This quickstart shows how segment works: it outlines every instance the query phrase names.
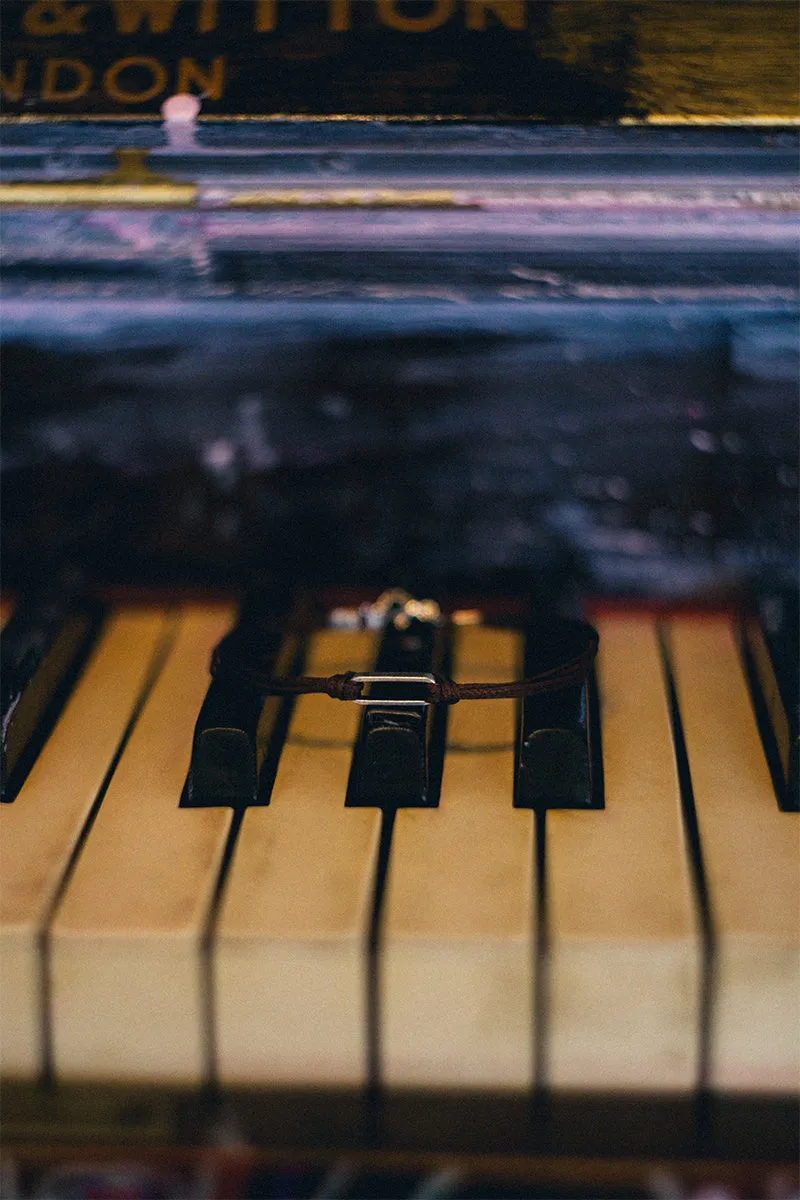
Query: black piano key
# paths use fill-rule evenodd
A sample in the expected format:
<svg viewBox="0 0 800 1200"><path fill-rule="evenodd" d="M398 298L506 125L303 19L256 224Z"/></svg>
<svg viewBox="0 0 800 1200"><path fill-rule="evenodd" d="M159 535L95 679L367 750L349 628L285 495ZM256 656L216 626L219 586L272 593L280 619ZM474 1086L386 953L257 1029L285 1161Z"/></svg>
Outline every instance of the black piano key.
<svg viewBox="0 0 800 1200"><path fill-rule="evenodd" d="M187 784L180 804L185 807L230 806L237 810L253 804L268 804L270 788L260 777L277 730L285 725L280 716L288 711L288 703L275 697L265 700L261 693L240 683L221 678L212 680L196 722ZM296 604L290 618L290 607L285 596L258 595L250 598L243 608L238 625L228 640L235 653L264 671L278 676L291 673L299 651L300 640L296 626L299 610Z"/></svg>
<svg viewBox="0 0 800 1200"><path fill-rule="evenodd" d="M596 742L599 732L594 681L590 681L565 687L555 692L535 694L524 699L520 707L515 806L529 808L598 808L603 806L599 749ZM529 678L576 657L586 646L586 624L578 621L555 617L526 625L524 675Z"/></svg>
<svg viewBox="0 0 800 1200"><path fill-rule="evenodd" d="M257 762L257 729L264 701L260 694L212 682L198 717L194 735L186 802L187 807L225 806L240 807L255 803L258 779Z"/></svg>
<svg viewBox="0 0 800 1200"><path fill-rule="evenodd" d="M2 677L0 706L2 734L0 740L0 799L5 802L13 800L56 718L87 655L102 618L102 605L92 600L74 597L69 590L56 588L51 594L20 601L0 638L0 670Z"/></svg>
<svg viewBox="0 0 800 1200"><path fill-rule="evenodd" d="M742 619L740 630L742 646L754 707L776 790L779 806L786 811L800 811L800 639L798 594L797 590L785 590L761 597L750 612Z"/></svg>
<svg viewBox="0 0 800 1200"><path fill-rule="evenodd" d="M366 706L353 760L346 804L356 806L378 806L384 808L435 806L438 800L438 783L441 773L441 748L443 744L443 706L421 704L400 707ZM439 628L431 622L412 619L404 630L389 625L384 635L374 669L378 673L401 673L424 674L438 669L442 652L442 637ZM391 695L400 699L419 696L419 686L391 685Z"/></svg>

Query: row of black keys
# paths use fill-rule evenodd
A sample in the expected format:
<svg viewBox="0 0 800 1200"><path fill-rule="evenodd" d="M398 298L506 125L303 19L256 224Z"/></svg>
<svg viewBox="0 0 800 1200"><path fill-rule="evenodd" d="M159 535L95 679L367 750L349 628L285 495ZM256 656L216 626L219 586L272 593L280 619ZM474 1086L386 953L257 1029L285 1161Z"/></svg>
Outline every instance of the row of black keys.
<svg viewBox="0 0 800 1200"><path fill-rule="evenodd" d="M420 703L418 685L373 684L369 697L406 703L366 704L355 748L346 804L386 808L436 806L445 750L446 706ZM590 680L528 697L522 702L518 741L517 804L522 807L603 807L594 681ZM286 722L277 721L269 745L260 745L258 733L264 699L258 690L214 679L197 721L185 804L192 806L230 805L235 808L268 801ZM407 617L399 628L389 620L382 635L373 672L385 675L450 673L448 628L423 620ZM262 674L299 673L302 668L302 638L295 653L288 653L284 630L260 611L245 611L236 632L225 642L241 661L258 663ZM576 658L586 647L588 627L582 622L554 617L526 624L524 676L531 677Z"/></svg>
<svg viewBox="0 0 800 1200"><path fill-rule="evenodd" d="M2 800L12 801L81 669L102 621L103 609L97 602L63 594L18 604L2 636ZM558 691L526 697L519 707L515 805L537 809L553 807L602 808L602 762L597 690L593 676L584 684L572 684ZM197 720L189 776L182 804L195 807L229 805L236 809L267 803L292 705L283 702L266 737L259 727L264 703L261 693L244 685L213 680ZM446 707L417 703L399 707L366 705L354 756L346 803L387 808L437 805L444 756ZM798 809L798 708L797 594L765 599L758 614L742 622L743 653L780 807ZM313 622L306 607L301 617L282 600L255 598L245 605L233 639L243 657L257 661L267 674L301 673L305 635ZM400 629L390 622L384 630L374 670L378 674L450 672L448 628L414 618ZM525 677L530 677L570 659L585 646L585 625L552 615L525 624ZM391 698L412 699L420 693L393 684ZM287 621L297 634L286 637Z"/></svg>

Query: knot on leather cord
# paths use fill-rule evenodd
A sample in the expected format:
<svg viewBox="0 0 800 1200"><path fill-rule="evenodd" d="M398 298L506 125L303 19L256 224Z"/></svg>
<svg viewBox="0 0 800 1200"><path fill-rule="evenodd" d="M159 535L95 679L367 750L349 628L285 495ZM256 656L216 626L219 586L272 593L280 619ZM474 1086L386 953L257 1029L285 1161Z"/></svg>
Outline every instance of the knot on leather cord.
<svg viewBox="0 0 800 1200"><path fill-rule="evenodd" d="M429 702L434 703L442 703L450 705L458 703L461 697L458 685L451 679L438 673L434 673L434 682L430 687Z"/></svg>
<svg viewBox="0 0 800 1200"><path fill-rule="evenodd" d="M354 701L361 698L363 684L352 681L356 672L349 671L344 673L334 674L327 678L325 691L331 698L344 701Z"/></svg>

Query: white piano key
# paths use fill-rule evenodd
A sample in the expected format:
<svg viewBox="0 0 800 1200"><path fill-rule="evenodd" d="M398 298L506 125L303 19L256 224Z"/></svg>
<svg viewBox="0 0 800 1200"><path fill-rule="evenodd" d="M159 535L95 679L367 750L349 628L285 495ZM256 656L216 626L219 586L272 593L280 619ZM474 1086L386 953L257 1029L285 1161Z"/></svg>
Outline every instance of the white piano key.
<svg viewBox="0 0 800 1200"><path fill-rule="evenodd" d="M244 817L225 888L214 939L215 1019L219 1077L225 1083L360 1085L367 1080L366 962L381 820L379 809L344 807L353 746L363 709L322 696L304 696L297 700L268 808L249 808ZM314 636L306 669L315 676L370 668L378 646L373 634L328 632Z"/></svg>
<svg viewBox="0 0 800 1200"><path fill-rule="evenodd" d="M600 642L597 665L601 704L605 802L604 811L550 810L546 818L549 984L546 1060L550 1085L561 1088L668 1092L693 1087L698 1075L702 951L691 887L669 710L654 621L647 616L619 615L597 620Z"/></svg>
<svg viewBox="0 0 800 1200"><path fill-rule="evenodd" d="M204 1012L200 960L202 941L231 818L230 808L180 809L179 802L189 763L194 723L208 685L208 663L212 648L233 622L233 610L223 605L183 609L174 645L124 752L51 927L51 989L54 1061L57 1078L192 1082L203 1078L206 1058Z"/></svg>
<svg viewBox="0 0 800 1200"><path fill-rule="evenodd" d="M388 1085L517 1088L531 1084L533 1057L533 994L535 905L533 812L513 809L515 706L512 701L461 701L449 713L448 744L439 806L436 810L404 809L397 814L390 857L380 949L380 1030L383 1077ZM520 638L512 632L470 628L456 632L455 678L464 681L500 681L516 678L521 660Z"/></svg>
<svg viewBox="0 0 800 1200"><path fill-rule="evenodd" d="M703 618L676 617L669 624L671 653L689 763L716 946L710 1056L710 1082L713 1087L732 1091L795 1092L800 1080L800 848L798 815L779 810L755 720L730 619L710 616Z"/></svg>
<svg viewBox="0 0 800 1200"><path fill-rule="evenodd" d="M119 611L109 621L57 723L14 802L0 806L0 838L3 844L0 877L0 989L3 1004L1 1061L4 1075L37 1075L43 1067L40 937L75 847L146 681L168 624L164 609L140 612Z"/></svg>

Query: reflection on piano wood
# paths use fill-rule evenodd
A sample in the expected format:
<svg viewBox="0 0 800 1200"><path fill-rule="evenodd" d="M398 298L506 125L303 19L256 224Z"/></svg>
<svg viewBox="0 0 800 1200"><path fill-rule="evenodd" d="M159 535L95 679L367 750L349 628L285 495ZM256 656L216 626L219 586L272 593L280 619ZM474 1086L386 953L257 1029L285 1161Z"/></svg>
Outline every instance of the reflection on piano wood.
<svg viewBox="0 0 800 1200"><path fill-rule="evenodd" d="M800 989L797 816L779 809L729 615L653 615L617 607L596 615L601 644L597 662L605 809L533 811L514 807L516 704L505 700L463 702L450 710L438 807L398 809L381 869L381 809L344 805L361 709L320 696L301 696L294 705L268 806L180 807L212 648L235 620L228 604L112 609L79 680L15 800L2 806L2 1067L9 1079L139 1085L357 1089L382 1083L388 1090L521 1095L530 1089L690 1097L699 1089L776 1098L794 1093L800 1072L797 1000ZM473 626L453 629L451 673L456 680L518 677L524 644L520 630ZM310 675L369 669L379 652L379 633L328 629L310 634L305 666Z"/></svg>

